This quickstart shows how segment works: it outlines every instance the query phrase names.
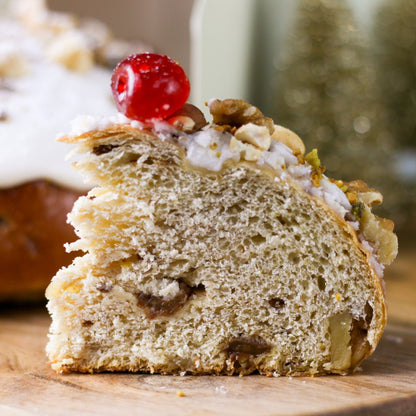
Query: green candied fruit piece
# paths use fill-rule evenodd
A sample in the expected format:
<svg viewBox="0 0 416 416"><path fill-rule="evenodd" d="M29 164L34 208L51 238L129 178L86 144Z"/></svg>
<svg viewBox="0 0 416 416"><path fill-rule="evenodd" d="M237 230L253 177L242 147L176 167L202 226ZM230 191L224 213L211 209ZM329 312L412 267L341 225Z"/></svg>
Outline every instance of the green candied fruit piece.
<svg viewBox="0 0 416 416"><path fill-rule="evenodd" d="M315 169L319 168L321 166L321 162L318 156L318 152L316 148L315 147L312 151L305 155L305 160Z"/></svg>

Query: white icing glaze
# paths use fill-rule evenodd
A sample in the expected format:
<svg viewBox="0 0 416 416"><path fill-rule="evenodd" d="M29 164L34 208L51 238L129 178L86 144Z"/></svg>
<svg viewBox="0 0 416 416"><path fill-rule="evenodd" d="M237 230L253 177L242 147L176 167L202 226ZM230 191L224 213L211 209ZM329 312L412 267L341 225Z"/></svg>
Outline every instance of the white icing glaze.
<svg viewBox="0 0 416 416"><path fill-rule="evenodd" d="M212 128L210 129L202 130L187 137L183 136L181 141L179 141L180 145L184 147L187 151L187 157L191 164L205 168L214 171L220 171L225 161L229 160L240 161L240 153L234 152L230 149L230 142L232 135L226 132L220 132Z"/></svg>
<svg viewBox="0 0 416 416"><path fill-rule="evenodd" d="M134 121L132 121L120 113L109 117L105 117L89 115L81 115L72 120L70 123L71 128L70 133L62 133L58 135L58 138L65 136L74 137L79 136L89 131L104 129L112 125L123 124L130 124L134 127ZM140 128L142 125L136 127Z"/></svg>
<svg viewBox="0 0 416 416"><path fill-rule="evenodd" d="M23 75L3 77L0 86L0 114L6 119L0 122L0 187L10 187L37 179L45 179L75 189L88 189L79 173L73 170L65 160L65 156L68 152L68 145L56 142L57 135L62 131L68 130L72 119L82 113L110 116L116 111L112 101L110 87L111 71L96 66L84 73L68 70L64 66L47 59L44 40L25 28L19 21L8 18L0 18L0 65L9 63L13 55L26 65Z"/></svg>

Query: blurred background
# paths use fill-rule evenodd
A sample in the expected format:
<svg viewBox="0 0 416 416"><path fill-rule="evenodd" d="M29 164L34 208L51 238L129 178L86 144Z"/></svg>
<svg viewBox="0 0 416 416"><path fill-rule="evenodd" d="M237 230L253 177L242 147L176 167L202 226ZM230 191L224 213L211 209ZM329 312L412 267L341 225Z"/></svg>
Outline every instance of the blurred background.
<svg viewBox="0 0 416 416"><path fill-rule="evenodd" d="M317 147L326 165L328 175L349 180L361 178L382 191L386 199L378 213L393 218L401 238L411 241L416 225L416 0L261 0L120 0L91 0L80 2L68 0L48 0L51 9L99 19L109 25L115 35L128 40L139 40L151 46L155 51L167 54L179 61L190 77L192 86L191 101L202 108L208 99L234 97L249 100L277 122L294 130L302 137L308 148Z"/></svg>
<svg viewBox="0 0 416 416"><path fill-rule="evenodd" d="M66 254L62 245L77 238L66 220L75 200L89 189L79 178L64 183L56 174L72 171L69 162L64 162L67 146L54 140L58 132L66 130L76 111L109 116L115 113L109 86L112 68L127 55L134 52L152 51L169 55L183 66L191 81L191 101L206 112L205 102L211 98L240 98L251 102L278 123L298 132L309 150L317 148L330 177L347 180L361 179L384 193L383 206L374 208L375 214L393 219L399 239L399 257L386 271L390 329L386 335L388 357L395 360L386 364L377 358L372 362L377 375L385 375L394 382L394 371L401 374L400 385L407 387L402 395L407 401L414 350L416 282L415 234L416 230L416 0L46 0L51 13L45 13L45 0L0 0L0 353L0 379L3 371L13 391L9 397L38 411L40 383L50 380L50 370L43 370L46 335L50 320L45 309L45 289L58 269L70 263L77 253ZM18 9L16 22L29 30L21 40L2 19L14 7ZM27 378L19 391L17 374L20 370ZM17 168L29 173L15 182ZM40 175L30 164L40 167L52 175ZM54 392L53 387L42 384L44 392ZM32 392L37 400L30 400Z"/></svg>

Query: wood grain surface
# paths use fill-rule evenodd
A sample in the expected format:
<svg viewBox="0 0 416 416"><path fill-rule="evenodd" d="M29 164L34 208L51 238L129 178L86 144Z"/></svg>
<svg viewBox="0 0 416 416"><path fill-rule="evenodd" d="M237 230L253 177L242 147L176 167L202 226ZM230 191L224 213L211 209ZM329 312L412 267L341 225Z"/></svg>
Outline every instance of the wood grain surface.
<svg viewBox="0 0 416 416"><path fill-rule="evenodd" d="M416 250L407 250L400 254L398 259L388 271L386 277L389 306L389 322L383 337L375 353L362 366L362 370L351 376L331 376L310 378L249 376L244 377L186 376L182 377L138 374L59 375L52 371L46 361L45 348L50 320L44 307L20 308L3 307L0 311L0 415L193 415L266 416L277 415L416 415Z"/></svg>

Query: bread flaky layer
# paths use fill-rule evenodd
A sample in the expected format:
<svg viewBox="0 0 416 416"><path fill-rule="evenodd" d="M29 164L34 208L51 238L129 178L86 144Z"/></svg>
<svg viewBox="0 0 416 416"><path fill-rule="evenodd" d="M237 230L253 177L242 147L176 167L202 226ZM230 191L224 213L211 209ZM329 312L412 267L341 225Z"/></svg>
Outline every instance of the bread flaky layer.
<svg viewBox="0 0 416 416"><path fill-rule="evenodd" d="M69 218L80 239L70 247L88 252L57 274L47 290L48 306L53 318L47 350L54 369L58 371L140 371L170 374L248 374L255 371L265 374L304 374L345 373L351 371L375 349L385 326L386 312L381 282L370 263L368 251L363 248L351 226L335 214L323 201L304 192L294 181L279 179L274 172L251 163L228 163L217 173L192 168L185 159L183 150L171 142L160 140L150 134L121 129L81 141L82 151L91 151L90 156L77 163L78 169L98 186L77 201Z"/></svg>

